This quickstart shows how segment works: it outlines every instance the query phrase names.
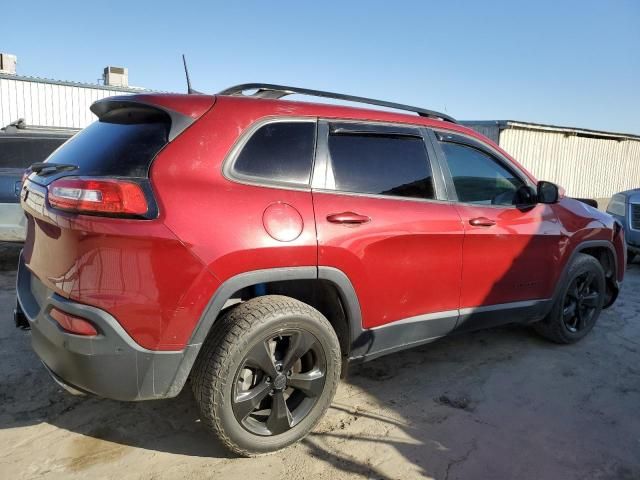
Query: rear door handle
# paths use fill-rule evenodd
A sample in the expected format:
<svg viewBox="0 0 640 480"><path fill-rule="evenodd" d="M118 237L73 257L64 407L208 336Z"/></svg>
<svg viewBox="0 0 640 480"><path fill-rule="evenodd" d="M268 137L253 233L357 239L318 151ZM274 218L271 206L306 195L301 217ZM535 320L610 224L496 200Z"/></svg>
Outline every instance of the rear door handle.
<svg viewBox="0 0 640 480"><path fill-rule="evenodd" d="M470 218L469 223L473 226L481 226L486 227L493 226L497 223L493 220L485 217L479 217L471 219Z"/></svg>
<svg viewBox="0 0 640 480"><path fill-rule="evenodd" d="M371 220L370 217L352 212L346 212L331 214L327 215L327 220L331 223L353 225L361 224L369 222Z"/></svg>

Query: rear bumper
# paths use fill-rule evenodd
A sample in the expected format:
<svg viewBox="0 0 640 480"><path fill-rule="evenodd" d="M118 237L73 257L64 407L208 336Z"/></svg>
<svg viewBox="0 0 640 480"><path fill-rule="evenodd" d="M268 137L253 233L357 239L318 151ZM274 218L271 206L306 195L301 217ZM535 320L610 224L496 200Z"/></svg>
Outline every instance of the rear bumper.
<svg viewBox="0 0 640 480"><path fill-rule="evenodd" d="M26 268L21 256L19 264L17 283L18 302L31 327L33 348L57 382L77 392L93 394L110 399L130 401L173 397L180 392L187 378L197 350L190 346L181 351L159 352L146 349L138 345L109 313L97 308L81 304L64 298L50 290ZM64 332L48 314L53 307L89 320L98 328L99 336L85 337Z"/></svg>
<svg viewBox="0 0 640 480"><path fill-rule="evenodd" d="M0 203L0 241L13 242L24 242L26 235L26 218L20 204L18 203Z"/></svg>

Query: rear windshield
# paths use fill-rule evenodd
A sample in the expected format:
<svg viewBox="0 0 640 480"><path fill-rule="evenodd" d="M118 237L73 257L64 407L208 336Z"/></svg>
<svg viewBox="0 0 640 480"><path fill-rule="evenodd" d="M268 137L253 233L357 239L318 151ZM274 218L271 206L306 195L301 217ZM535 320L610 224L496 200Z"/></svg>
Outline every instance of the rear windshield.
<svg viewBox="0 0 640 480"><path fill-rule="evenodd" d="M130 123L121 117L98 120L76 135L48 158L47 162L76 165L79 169L73 172L88 176L106 176L147 177L150 165L154 157L167 144L170 125L168 119L139 123Z"/></svg>
<svg viewBox="0 0 640 480"><path fill-rule="evenodd" d="M70 137L27 136L23 134L9 135L2 134L0 137L0 168L8 168L25 169L34 163L44 161L52 152L66 141Z"/></svg>

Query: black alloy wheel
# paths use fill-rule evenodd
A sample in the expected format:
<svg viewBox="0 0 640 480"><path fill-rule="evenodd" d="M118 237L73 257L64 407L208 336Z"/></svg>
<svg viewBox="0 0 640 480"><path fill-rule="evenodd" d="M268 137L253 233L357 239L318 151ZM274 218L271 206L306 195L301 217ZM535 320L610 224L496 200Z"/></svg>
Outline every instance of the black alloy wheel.
<svg viewBox="0 0 640 480"><path fill-rule="evenodd" d="M563 310L563 323L570 332L575 333L585 328L591 327L596 313L600 306L601 297L603 293L600 289L600 283L596 281L596 277L594 273L590 271L586 271L573 279L565 295Z"/></svg>
<svg viewBox="0 0 640 480"><path fill-rule="evenodd" d="M211 334L204 343L191 375L194 396L199 406L202 420L227 448L239 455L252 456L267 454L286 447L304 438L318 423L329 407L338 386L342 365L340 342L332 325L320 312L311 306L295 299L280 295L266 295L248 300L230 308L215 321Z"/></svg>
<svg viewBox="0 0 640 480"><path fill-rule="evenodd" d="M323 351L317 340L310 332L303 330L290 330L256 343L247 354L235 377L232 393L232 408L237 421L247 430L258 435L276 435L286 432L304 419L314 406L324 388L326 368L326 359Z"/></svg>
<svg viewBox="0 0 640 480"><path fill-rule="evenodd" d="M574 343L584 338L595 325L604 305L607 296L605 272L598 259L590 255L582 253L577 253L568 267L565 276L565 280L558 287L558 293L547 316L542 320L533 324L534 329L544 337L556 343L563 344L569 344Z"/></svg>

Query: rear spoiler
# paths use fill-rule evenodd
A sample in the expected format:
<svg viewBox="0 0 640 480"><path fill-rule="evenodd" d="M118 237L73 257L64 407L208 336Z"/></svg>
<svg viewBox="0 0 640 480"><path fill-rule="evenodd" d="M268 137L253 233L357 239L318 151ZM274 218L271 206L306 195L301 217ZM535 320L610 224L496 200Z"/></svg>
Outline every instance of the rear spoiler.
<svg viewBox="0 0 640 480"><path fill-rule="evenodd" d="M138 95L117 96L105 98L94 102L89 109L100 119L108 115L117 115L119 110L135 110L137 116L143 121L147 115L150 120L158 121L158 115L164 116L169 119L171 124L168 140L172 141L213 106L215 102L215 96L205 95L174 95L142 94Z"/></svg>

